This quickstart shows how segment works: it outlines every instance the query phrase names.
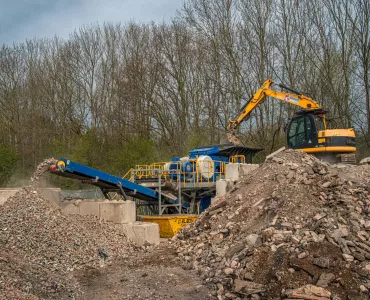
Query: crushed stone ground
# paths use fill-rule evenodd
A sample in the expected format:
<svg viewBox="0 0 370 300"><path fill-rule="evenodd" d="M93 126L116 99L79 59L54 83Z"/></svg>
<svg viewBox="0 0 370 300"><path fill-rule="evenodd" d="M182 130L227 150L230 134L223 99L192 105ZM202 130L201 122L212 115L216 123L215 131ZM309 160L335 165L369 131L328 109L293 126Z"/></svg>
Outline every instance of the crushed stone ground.
<svg viewBox="0 0 370 300"><path fill-rule="evenodd" d="M36 188L38 179L47 170L46 166L51 162L47 159L37 169L33 177L32 186L23 188L12 197L8 199L0 209L0 299L14 299L18 297L48 299L60 299L64 297L75 297L79 295L79 285L73 275L74 271L87 266L92 267L98 267L112 264L114 260L131 254L134 250L133 246L128 242L120 226L112 223L102 221L93 216L64 215L57 205L43 198Z"/></svg>

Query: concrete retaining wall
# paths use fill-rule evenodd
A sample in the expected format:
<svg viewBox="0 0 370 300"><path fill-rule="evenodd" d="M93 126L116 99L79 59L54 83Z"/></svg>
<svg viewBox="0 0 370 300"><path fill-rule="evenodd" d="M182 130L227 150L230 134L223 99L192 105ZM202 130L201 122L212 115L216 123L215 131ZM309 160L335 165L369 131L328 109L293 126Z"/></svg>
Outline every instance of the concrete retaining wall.
<svg viewBox="0 0 370 300"><path fill-rule="evenodd" d="M99 218L118 224L123 224L133 222L135 222L136 218L136 205L134 201L114 201L97 199L89 200L81 200L63 201L60 205L64 213L69 214L91 215L95 215Z"/></svg>
<svg viewBox="0 0 370 300"><path fill-rule="evenodd" d="M41 194L44 198L49 200L59 205L61 200L61 189L57 188L41 188L39 190ZM15 195L20 189L21 188L4 188L0 189L0 205L3 205L7 199Z"/></svg>
<svg viewBox="0 0 370 300"><path fill-rule="evenodd" d="M8 198L13 196L20 190L18 189L10 189L12 188L6 189L8 188L2 188L4 189L0 189L0 205L3 205Z"/></svg>

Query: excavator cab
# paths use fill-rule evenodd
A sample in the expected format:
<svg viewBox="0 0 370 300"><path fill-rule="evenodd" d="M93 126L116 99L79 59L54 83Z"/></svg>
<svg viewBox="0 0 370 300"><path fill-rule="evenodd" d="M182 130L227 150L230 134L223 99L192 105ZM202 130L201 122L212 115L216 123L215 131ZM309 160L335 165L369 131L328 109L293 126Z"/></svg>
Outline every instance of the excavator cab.
<svg viewBox="0 0 370 300"><path fill-rule="evenodd" d="M292 118L288 124L286 132L287 134L287 144L288 148L296 149L309 148L324 146L319 144L319 132L325 130L325 121L324 117L325 111L321 110L313 111L304 111L299 112Z"/></svg>
<svg viewBox="0 0 370 300"><path fill-rule="evenodd" d="M355 135L353 129L326 129L325 115L326 111L319 109L313 110L303 110L296 113L296 114L289 122L286 129L287 141L287 148L299 149L305 152L313 154L319 158L331 163L337 163L341 162L348 163L356 163L355 150Z"/></svg>

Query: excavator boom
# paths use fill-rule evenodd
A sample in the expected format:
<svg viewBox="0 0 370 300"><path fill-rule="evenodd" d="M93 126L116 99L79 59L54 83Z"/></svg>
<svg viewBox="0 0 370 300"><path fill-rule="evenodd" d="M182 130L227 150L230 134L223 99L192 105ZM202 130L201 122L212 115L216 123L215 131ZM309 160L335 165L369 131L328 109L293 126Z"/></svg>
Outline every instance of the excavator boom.
<svg viewBox="0 0 370 300"><path fill-rule="evenodd" d="M253 110L265 100L265 98L269 96L291 104L296 105L304 109L311 110L318 109L322 109L322 106L312 99L289 88L281 84L278 84L279 86L288 90L293 93L288 93L280 91L272 90L271 87L275 82L271 79L267 79L259 89L247 103L242 109L236 120L230 120L228 126L228 138L229 142L239 144L240 142L236 135L236 131L238 127L244 120L248 118Z"/></svg>

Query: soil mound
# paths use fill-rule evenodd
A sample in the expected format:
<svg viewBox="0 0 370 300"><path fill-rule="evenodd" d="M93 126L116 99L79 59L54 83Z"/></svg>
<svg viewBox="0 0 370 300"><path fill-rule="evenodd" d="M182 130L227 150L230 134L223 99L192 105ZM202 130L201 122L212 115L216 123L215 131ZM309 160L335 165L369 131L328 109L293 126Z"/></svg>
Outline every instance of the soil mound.
<svg viewBox="0 0 370 300"><path fill-rule="evenodd" d="M203 280L214 290L213 295L221 299L368 299L370 286L370 166L328 165L300 151L286 150L269 159L253 172L248 174L239 182L235 183L230 192L224 197L219 199L193 223L183 229L175 239L179 254L185 262L185 267L197 269Z"/></svg>

